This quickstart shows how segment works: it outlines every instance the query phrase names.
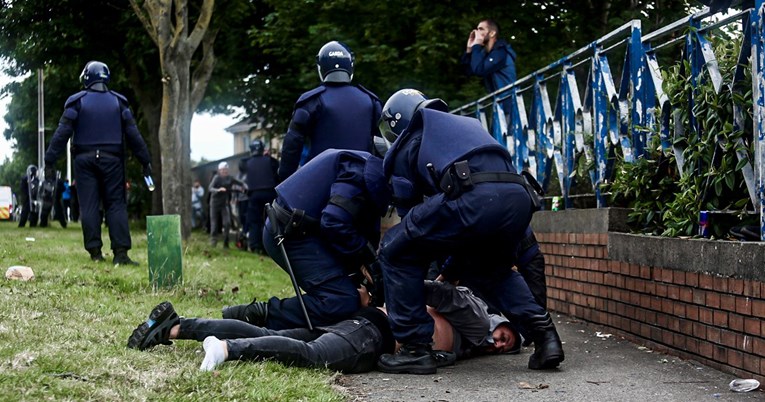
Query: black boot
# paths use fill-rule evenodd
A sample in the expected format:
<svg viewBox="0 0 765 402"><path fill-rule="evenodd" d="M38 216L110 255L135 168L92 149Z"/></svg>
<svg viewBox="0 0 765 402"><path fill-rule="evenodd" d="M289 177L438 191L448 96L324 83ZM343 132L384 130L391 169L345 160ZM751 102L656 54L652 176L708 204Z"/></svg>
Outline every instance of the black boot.
<svg viewBox="0 0 765 402"><path fill-rule="evenodd" d="M377 366L380 371L387 373L402 374L402 373L421 374L432 374L436 373L439 366L439 360L434 354L431 344L404 344L396 354L384 354L379 358Z"/></svg>
<svg viewBox="0 0 765 402"><path fill-rule="evenodd" d="M113 264L118 265L116 264L123 265L139 265L138 263L130 259L127 254L127 249L113 249L114 253Z"/></svg>
<svg viewBox="0 0 765 402"><path fill-rule="evenodd" d="M91 248L86 250L90 253L90 257L93 262L94 261L98 262L105 261L105 260L100 248Z"/></svg>
<svg viewBox="0 0 765 402"><path fill-rule="evenodd" d="M549 314L546 311L545 314L532 316L528 322L535 348L534 352L529 359L528 365L529 369L535 370L556 368L564 359L564 353L560 338Z"/></svg>
<svg viewBox="0 0 765 402"><path fill-rule="evenodd" d="M265 325L268 315L268 306L267 302L258 302L254 299L250 304L244 304L232 306L225 306L222 310L222 317L225 319L234 319L250 323L254 325L261 326Z"/></svg>

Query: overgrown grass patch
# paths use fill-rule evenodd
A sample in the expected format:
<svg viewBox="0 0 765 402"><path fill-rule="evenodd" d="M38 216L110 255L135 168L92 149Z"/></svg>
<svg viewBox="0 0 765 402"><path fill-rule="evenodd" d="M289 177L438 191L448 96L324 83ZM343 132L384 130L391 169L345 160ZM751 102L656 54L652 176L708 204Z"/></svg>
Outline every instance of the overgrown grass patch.
<svg viewBox="0 0 765 402"><path fill-rule="evenodd" d="M175 288L154 291L148 283L146 232L135 228L131 230L133 245L130 255L140 266L112 266L106 227L103 234L106 263L91 262L83 247L81 227L75 223L62 230L56 222L50 228L17 228L15 222L0 222L0 267L3 271L12 265L27 265L35 271L36 279L29 282L1 280L0 291L0 399L5 400L199 400L343 400L344 396L331 387L333 372L286 367L276 363L228 362L211 374L198 371L203 355L201 344L194 341L180 341L171 346L159 346L148 352L129 350L125 346L129 335L155 305L164 300L172 301L179 314L189 317L220 317L221 306L250 302L255 295L262 301L271 296L291 296L292 290L288 276L268 258L236 250L210 249L205 233L196 232L183 245L184 283Z"/></svg>

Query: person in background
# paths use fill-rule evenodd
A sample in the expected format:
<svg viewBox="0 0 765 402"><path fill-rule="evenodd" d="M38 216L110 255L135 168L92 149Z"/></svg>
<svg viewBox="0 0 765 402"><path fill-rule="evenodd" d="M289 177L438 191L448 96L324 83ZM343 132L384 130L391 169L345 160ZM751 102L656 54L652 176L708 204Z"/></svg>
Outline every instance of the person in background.
<svg viewBox="0 0 765 402"><path fill-rule="evenodd" d="M71 207L71 202L72 194L68 178L63 181L63 192L61 193L61 197L64 213L65 218L67 221L71 220L71 215L70 211Z"/></svg>
<svg viewBox="0 0 765 402"><path fill-rule="evenodd" d="M278 183L278 161L269 155L264 153L265 149L263 141L255 140L250 143L251 156L247 160L246 168L247 172L247 181L249 192L249 201L247 215L249 231L248 236L248 247L250 251L259 254L265 254L263 243L264 212L265 204L273 201L276 196L275 187Z"/></svg>
<svg viewBox="0 0 765 402"><path fill-rule="evenodd" d="M29 165L26 170L26 174L20 179L19 203L21 208L18 227L24 227L29 220L29 227L36 227L38 222L39 213L37 199L39 187L38 168L34 165Z"/></svg>
<svg viewBox="0 0 765 402"><path fill-rule="evenodd" d="M229 167L228 162L219 162L217 174L212 179L208 188L210 195L210 222L211 226L210 239L210 243L214 248L217 244L218 238L222 227L223 233L223 248L229 248L229 233L231 225L231 219L230 202L234 185L245 188L246 184L229 175Z"/></svg>

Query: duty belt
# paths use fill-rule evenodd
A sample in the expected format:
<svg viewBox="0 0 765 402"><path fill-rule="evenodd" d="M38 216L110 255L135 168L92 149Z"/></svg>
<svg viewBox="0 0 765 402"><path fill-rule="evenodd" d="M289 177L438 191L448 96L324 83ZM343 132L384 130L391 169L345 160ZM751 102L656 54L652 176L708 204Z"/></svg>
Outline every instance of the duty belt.
<svg viewBox="0 0 765 402"><path fill-rule="evenodd" d="M473 189L476 184L487 182L500 182L513 183L521 185L526 189L532 199L533 209L535 211L541 208L541 188L534 178L525 171L522 175L511 172L483 172L471 173L467 159L456 163L447 169L438 182L440 188L448 198L453 199L458 197L462 194ZM427 165L428 169L433 173L432 163Z"/></svg>
<svg viewBox="0 0 765 402"><path fill-rule="evenodd" d="M272 224L278 224L282 226L285 238L296 235L301 235L303 236L317 232L319 227L319 223L317 219L311 217L306 215L304 210L298 209L294 209L291 211L280 205L278 202L274 201L272 205L277 222Z"/></svg>

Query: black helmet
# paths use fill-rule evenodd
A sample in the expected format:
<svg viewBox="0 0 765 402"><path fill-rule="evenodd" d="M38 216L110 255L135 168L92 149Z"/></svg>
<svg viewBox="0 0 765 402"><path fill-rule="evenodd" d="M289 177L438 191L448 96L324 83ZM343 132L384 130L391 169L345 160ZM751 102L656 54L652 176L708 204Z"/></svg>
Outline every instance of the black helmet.
<svg viewBox="0 0 765 402"><path fill-rule="evenodd" d="M107 65L98 61L90 61L85 66L79 78L84 87L87 88L96 83L100 83L107 84L110 79L110 72Z"/></svg>
<svg viewBox="0 0 765 402"><path fill-rule="evenodd" d="M249 146L251 154L254 155L259 155L257 156L263 155L263 154L265 147L263 141L256 139L251 142Z"/></svg>
<svg viewBox="0 0 765 402"><path fill-rule="evenodd" d="M393 94L386 102L382 109L382 113L378 125L381 134L388 142L393 143L396 139L408 126L416 111L425 108L430 108L446 112L448 107L443 100L437 98L433 99L429 99L421 92L415 89L402 89Z"/></svg>
<svg viewBox="0 0 765 402"><path fill-rule="evenodd" d="M319 75L322 82L333 82L350 83L352 79L354 70L354 53L344 44L337 41L332 41L325 44L319 51L316 57L316 62Z"/></svg>

